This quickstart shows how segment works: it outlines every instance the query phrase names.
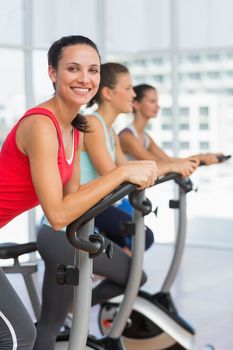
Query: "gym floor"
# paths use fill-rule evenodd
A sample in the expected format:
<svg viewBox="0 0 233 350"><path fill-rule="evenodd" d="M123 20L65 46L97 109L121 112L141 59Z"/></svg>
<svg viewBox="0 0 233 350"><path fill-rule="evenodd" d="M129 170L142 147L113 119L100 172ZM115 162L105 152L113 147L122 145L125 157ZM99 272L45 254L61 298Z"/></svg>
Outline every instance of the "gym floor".
<svg viewBox="0 0 233 350"><path fill-rule="evenodd" d="M202 349L205 344L213 344L216 350L233 350L233 333L232 329L233 319L233 255L232 250L194 247L195 246L187 246L184 255L180 269L171 291L175 304L181 315L191 323L196 330L196 338L197 350ZM172 254L172 249L171 245L161 244L155 244L150 250L146 252L144 264L148 277L148 281L143 288L151 293L158 292L169 265ZM28 308L30 313L33 315L28 297L24 286L21 277L17 275L11 275L9 278L13 285L17 286L17 290ZM98 329L95 321L97 308L93 308L91 315L90 331L98 336ZM39 273L37 277L38 287L40 290L43 273L43 263L39 264Z"/></svg>
<svg viewBox="0 0 233 350"><path fill-rule="evenodd" d="M213 344L216 350L233 350L233 278L233 254L232 250L224 250L209 248L205 248L186 246L181 266L172 290L172 295L178 310L183 317L191 322L196 331L196 341L198 350L207 344ZM173 248L169 245L154 245L151 250L146 253L145 260L145 269L148 274L148 281L144 288L153 293L158 290L163 280L169 264Z"/></svg>

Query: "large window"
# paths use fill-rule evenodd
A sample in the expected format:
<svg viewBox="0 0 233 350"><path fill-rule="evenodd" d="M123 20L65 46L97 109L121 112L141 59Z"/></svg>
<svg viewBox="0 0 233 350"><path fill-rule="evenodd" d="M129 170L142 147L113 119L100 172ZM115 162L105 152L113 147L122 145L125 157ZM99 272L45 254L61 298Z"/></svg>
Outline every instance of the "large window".
<svg viewBox="0 0 233 350"><path fill-rule="evenodd" d="M24 68L24 57L23 50L17 49L12 49L0 48L1 63L0 68L1 83L0 86L0 148L2 143L12 126L25 111L25 91ZM14 220L1 230L4 234L1 235L1 242L5 241L8 242L10 236L10 240L17 242L24 242L28 240L28 235L27 214L24 214Z"/></svg>
<svg viewBox="0 0 233 350"><path fill-rule="evenodd" d="M5 138L7 132L14 122L18 119L20 115L25 109L24 77L24 73L23 54L22 50L10 49L0 49L1 62L0 69L1 82L0 87L0 119L2 127L1 129L0 142Z"/></svg>
<svg viewBox="0 0 233 350"><path fill-rule="evenodd" d="M23 0L14 0L8 1L0 0L0 43L7 45L23 45L23 21L24 11Z"/></svg>
<svg viewBox="0 0 233 350"><path fill-rule="evenodd" d="M47 64L47 51L45 50L34 50L33 55L33 84L35 103L38 104L52 96L53 92L54 92L53 87L48 75Z"/></svg>
<svg viewBox="0 0 233 350"><path fill-rule="evenodd" d="M0 69L1 82L0 87L0 126L1 124L0 133L0 145L1 145L13 123L18 119L20 115L25 109L24 79L23 53L21 50L11 49L0 49L1 62Z"/></svg>
<svg viewBox="0 0 233 350"><path fill-rule="evenodd" d="M229 81L229 66L233 65L233 57L228 50L210 51L194 53L179 52L178 80L178 138L179 156L186 156L199 153L216 152L230 153L233 148L233 105L232 100L233 80ZM232 161L228 163L201 168L191 176L195 184L199 189L198 193L189 195L188 200L189 230L188 241L197 244L219 245L233 247L233 238L228 229L229 221L233 225L232 213L223 206L223 201L227 203L228 199L233 197L233 189L232 178L233 168ZM158 89L160 112L155 120L151 120L150 134L168 154L172 155L173 144L172 137L175 120L174 118L172 88L172 69L167 56L162 54L160 60L156 51L153 59L153 54L148 55L148 63L144 57L143 65L139 65L139 60L133 55L124 60L125 64L129 66L134 80L136 77L138 83L150 83ZM168 230L166 218L173 215L165 205L165 196L168 200L169 195L165 188L161 193L159 189L153 190L152 200L156 203L161 201L163 209L161 214L164 219L163 228L160 222L161 236L157 236L157 240L168 241L174 238L174 231ZM157 70L166 77L166 82L161 78L159 83L150 79ZM214 70L210 80L210 68L214 63ZM137 70L134 69L134 60L137 60ZM146 218L149 222L153 223L154 218ZM172 189L168 185L167 190ZM119 57L115 56L116 62ZM194 81L198 80L198 84Z"/></svg>

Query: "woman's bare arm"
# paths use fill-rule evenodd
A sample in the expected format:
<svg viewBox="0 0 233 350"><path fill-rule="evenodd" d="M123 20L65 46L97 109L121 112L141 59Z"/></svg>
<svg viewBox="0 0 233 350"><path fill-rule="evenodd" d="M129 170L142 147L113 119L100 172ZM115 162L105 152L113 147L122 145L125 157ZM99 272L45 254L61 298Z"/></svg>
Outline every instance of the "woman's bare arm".
<svg viewBox="0 0 233 350"><path fill-rule="evenodd" d="M126 130L122 132L121 133L120 138L120 142L122 149L125 154L129 154L134 158L138 160L155 160L155 156L141 145L132 133L132 132Z"/></svg>
<svg viewBox="0 0 233 350"><path fill-rule="evenodd" d="M138 184L141 188L145 188L153 184L157 176L156 167L155 163L149 162L143 165L125 166L115 168L104 176L78 188L78 191L64 195L64 189L61 180L57 162L58 142L56 129L50 119L44 118L31 118L30 122L25 123L21 127L22 141L21 145L24 152L29 158L32 180L40 203L44 212L54 229L57 230L67 225L86 211L123 182L128 181ZM71 182L79 181L78 176L78 167L75 171L77 178L73 177Z"/></svg>
<svg viewBox="0 0 233 350"><path fill-rule="evenodd" d="M152 159L156 160L158 167L158 176L164 175L170 172L176 172L184 176L190 176L196 169L198 165L198 162L191 158L187 159L181 159L169 157L152 139L149 135L150 141L149 149L147 150L142 146L131 132L126 130L126 131L122 132L120 137L120 141L127 153L131 154L135 159Z"/></svg>

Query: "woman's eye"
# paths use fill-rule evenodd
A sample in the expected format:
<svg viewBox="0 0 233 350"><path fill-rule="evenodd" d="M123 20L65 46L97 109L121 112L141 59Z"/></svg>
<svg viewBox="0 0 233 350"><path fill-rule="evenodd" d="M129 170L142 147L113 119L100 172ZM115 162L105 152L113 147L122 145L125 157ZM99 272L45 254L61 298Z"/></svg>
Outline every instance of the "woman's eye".
<svg viewBox="0 0 233 350"><path fill-rule="evenodd" d="M72 67L72 66L67 69L71 72L76 72L77 71L77 67Z"/></svg>
<svg viewBox="0 0 233 350"><path fill-rule="evenodd" d="M90 72L94 74L100 73L98 72L100 71L96 68L92 68L91 70L90 68Z"/></svg>

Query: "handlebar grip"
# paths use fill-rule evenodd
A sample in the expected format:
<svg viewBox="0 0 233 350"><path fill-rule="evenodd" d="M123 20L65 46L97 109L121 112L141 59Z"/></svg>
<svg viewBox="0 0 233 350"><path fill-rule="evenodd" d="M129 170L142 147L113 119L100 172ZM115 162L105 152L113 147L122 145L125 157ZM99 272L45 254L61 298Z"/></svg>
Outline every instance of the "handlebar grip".
<svg viewBox="0 0 233 350"><path fill-rule="evenodd" d="M217 159L219 163L225 162L226 161L232 157L231 155L227 155L219 154L221 155L217 155ZM207 164L203 161L201 161L199 165L200 166L204 166Z"/></svg>
<svg viewBox="0 0 233 350"><path fill-rule="evenodd" d="M231 155L218 155L217 158L219 162L220 163L225 161L231 158Z"/></svg>

